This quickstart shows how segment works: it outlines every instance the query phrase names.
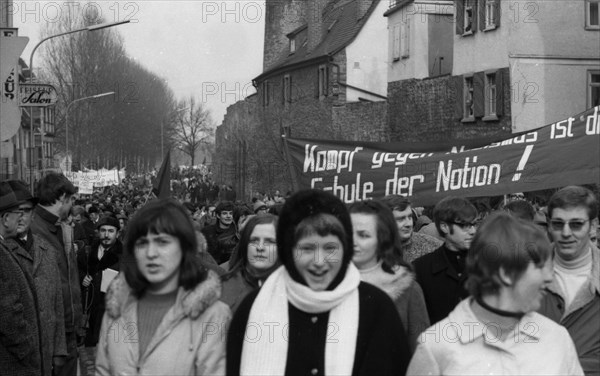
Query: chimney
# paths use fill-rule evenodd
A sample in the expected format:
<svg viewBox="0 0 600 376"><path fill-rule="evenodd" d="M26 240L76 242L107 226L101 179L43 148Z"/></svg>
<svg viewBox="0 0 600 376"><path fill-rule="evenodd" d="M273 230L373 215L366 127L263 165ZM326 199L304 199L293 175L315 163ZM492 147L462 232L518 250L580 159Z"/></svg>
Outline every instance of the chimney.
<svg viewBox="0 0 600 376"><path fill-rule="evenodd" d="M324 29L322 13L327 2L327 0L307 0L308 4L307 20L308 28L308 51L310 52L314 50L317 45L321 42L323 34Z"/></svg>
<svg viewBox="0 0 600 376"><path fill-rule="evenodd" d="M373 2L373 0L356 0L357 2L357 20L359 20L363 18L367 12Z"/></svg>

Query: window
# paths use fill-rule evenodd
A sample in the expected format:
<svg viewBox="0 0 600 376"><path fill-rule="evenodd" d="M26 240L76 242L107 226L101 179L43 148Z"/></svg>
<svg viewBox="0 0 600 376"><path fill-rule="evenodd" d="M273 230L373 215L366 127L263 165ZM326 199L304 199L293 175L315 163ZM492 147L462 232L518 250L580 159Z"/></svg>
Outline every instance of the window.
<svg viewBox="0 0 600 376"><path fill-rule="evenodd" d="M588 109L596 106L600 106L600 71L588 71Z"/></svg>
<svg viewBox="0 0 600 376"><path fill-rule="evenodd" d="M586 29L600 29L600 18L599 14L600 6L600 0L586 0Z"/></svg>
<svg viewBox="0 0 600 376"><path fill-rule="evenodd" d="M321 99L328 95L328 73L327 66L325 65L320 65L318 69L318 97Z"/></svg>
<svg viewBox="0 0 600 376"><path fill-rule="evenodd" d="M291 76L288 74L286 74L283 79L283 101L285 105L286 105L292 102L292 91Z"/></svg>
<svg viewBox="0 0 600 376"><path fill-rule="evenodd" d="M296 47L295 38L291 38L289 43L290 47L290 52L291 54L295 53L296 49Z"/></svg>
<svg viewBox="0 0 600 376"><path fill-rule="evenodd" d="M393 61L399 61L400 59L400 53L401 33L401 29L400 25L394 25L393 28L393 40L392 57Z"/></svg>
<svg viewBox="0 0 600 376"><path fill-rule="evenodd" d="M497 114L497 104L498 92L499 88L497 87L496 73L485 73L485 100L484 104L485 108L485 117L495 118Z"/></svg>
<svg viewBox="0 0 600 376"><path fill-rule="evenodd" d="M473 24L474 10L472 5L465 5L464 10L463 16L464 22L464 30L463 34L473 33Z"/></svg>
<svg viewBox="0 0 600 376"><path fill-rule="evenodd" d="M464 76L463 103L463 120L468 121L474 121L474 80L473 76Z"/></svg>
<svg viewBox="0 0 600 376"><path fill-rule="evenodd" d="M402 23L401 34L401 57L404 58L408 58L409 56L409 45L410 41L409 37L410 29L410 25L407 21Z"/></svg>
<svg viewBox="0 0 600 376"><path fill-rule="evenodd" d="M497 0L485 0L484 30L493 29L497 27L497 18L499 14L499 9L497 8L498 4L497 5Z"/></svg>
<svg viewBox="0 0 600 376"><path fill-rule="evenodd" d="M458 0L456 3L456 17L455 30L456 34L465 36L473 34L477 31L477 0ZM485 15L480 15L481 18Z"/></svg>

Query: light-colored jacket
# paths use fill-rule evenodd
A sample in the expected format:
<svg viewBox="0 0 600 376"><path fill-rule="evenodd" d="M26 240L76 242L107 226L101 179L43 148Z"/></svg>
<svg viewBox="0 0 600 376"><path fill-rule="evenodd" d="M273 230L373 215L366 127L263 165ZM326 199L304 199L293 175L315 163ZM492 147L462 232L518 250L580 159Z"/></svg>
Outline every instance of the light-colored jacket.
<svg viewBox="0 0 600 376"><path fill-rule="evenodd" d="M499 325L494 323L485 324L479 321L470 307L472 301L470 297L460 302L456 308L444 319L438 322L421 334L420 342L408 368L406 376L427 375L545 375L560 375L583 376L583 371L579 363L574 345L566 329L547 318L535 312L527 313L509 333L502 333ZM506 339L501 340L503 334L507 334Z"/></svg>
<svg viewBox="0 0 600 376"><path fill-rule="evenodd" d="M139 351L137 323L137 314L138 300L126 282L122 273L111 283L106 299L106 310L101 329L96 362L96 375L223 375L225 371L226 334L231 316L229 308L218 300L221 292L220 280L216 273L210 271L206 280L190 291L179 289L175 303L165 315L141 357Z"/></svg>

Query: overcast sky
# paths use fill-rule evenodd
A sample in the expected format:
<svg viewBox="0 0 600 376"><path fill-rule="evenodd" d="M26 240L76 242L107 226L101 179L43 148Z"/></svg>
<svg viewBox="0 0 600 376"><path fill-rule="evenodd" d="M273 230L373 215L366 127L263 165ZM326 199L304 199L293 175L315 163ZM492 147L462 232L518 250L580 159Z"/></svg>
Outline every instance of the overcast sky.
<svg viewBox="0 0 600 376"><path fill-rule="evenodd" d="M44 23L55 22L60 17L65 17L70 10L81 17L90 17L90 10L100 10L104 19L108 22L130 19L131 23L115 27L124 38L127 53L152 72L166 79L179 100L192 95L205 102L212 112L216 126L221 123L227 107L254 91L250 81L262 72L263 45L265 8L263 0L216 1L192 0L91 1L90 2L13 0L13 12L14 27L19 28L19 35L29 37L30 41L22 56L28 63L31 50L40 39L39 32ZM40 53L36 52L33 66L40 66Z"/></svg>

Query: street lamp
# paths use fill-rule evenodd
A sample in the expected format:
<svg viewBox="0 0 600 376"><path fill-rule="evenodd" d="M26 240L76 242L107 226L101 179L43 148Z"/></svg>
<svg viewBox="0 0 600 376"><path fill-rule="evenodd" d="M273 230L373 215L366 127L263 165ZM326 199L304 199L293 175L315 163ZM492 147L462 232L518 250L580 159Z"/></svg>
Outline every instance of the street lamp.
<svg viewBox="0 0 600 376"><path fill-rule="evenodd" d="M71 173L71 166L68 161L69 161L69 141L68 137L69 133L69 110L73 104L84 100L93 99L115 94L115 92L107 92L77 99L70 102L66 109L65 116L65 128L66 132L65 135L66 153L66 157L67 171Z"/></svg>
<svg viewBox="0 0 600 376"><path fill-rule="evenodd" d="M34 55L38 47L45 41L58 37L83 31L94 31L103 29L128 23L131 21L129 20L93 25L82 28L61 33L49 36L43 39L35 45L30 55L29 68L29 83L33 83L33 61ZM35 141L33 125L33 107L30 107L30 144L31 150L30 173L30 182L31 192L34 192L34 168L35 166L34 162L35 156Z"/></svg>
<svg viewBox="0 0 600 376"><path fill-rule="evenodd" d="M164 121L162 121L161 124L161 159L164 160L164 146L163 133ZM170 115L174 115L180 112L190 109L190 107L187 107L183 108L174 110L172 114Z"/></svg>

